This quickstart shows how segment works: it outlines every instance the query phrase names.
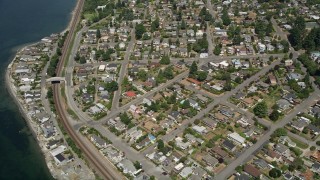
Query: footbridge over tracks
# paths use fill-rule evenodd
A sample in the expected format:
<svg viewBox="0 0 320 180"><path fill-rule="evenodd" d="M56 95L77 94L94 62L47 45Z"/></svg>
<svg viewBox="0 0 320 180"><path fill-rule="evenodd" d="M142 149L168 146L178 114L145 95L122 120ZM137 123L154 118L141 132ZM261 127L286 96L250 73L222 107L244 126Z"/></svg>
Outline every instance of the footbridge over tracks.
<svg viewBox="0 0 320 180"><path fill-rule="evenodd" d="M55 83L65 82L66 81L65 77L53 77L46 79L47 84L48 82Z"/></svg>

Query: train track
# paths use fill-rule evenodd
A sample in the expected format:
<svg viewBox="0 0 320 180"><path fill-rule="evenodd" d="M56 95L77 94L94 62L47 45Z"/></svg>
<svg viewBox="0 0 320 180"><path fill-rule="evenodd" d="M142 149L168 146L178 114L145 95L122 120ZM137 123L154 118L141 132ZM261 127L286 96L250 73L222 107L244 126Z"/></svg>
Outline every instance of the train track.
<svg viewBox="0 0 320 180"><path fill-rule="evenodd" d="M120 176L118 174L112 173L113 171L107 168L112 168L112 165L107 164L103 163L104 158L95 148L91 148L81 140L80 134L76 132L68 121L64 107L62 100L61 102L62 96L61 98L60 88L59 84L53 84L53 93L55 106L59 117L61 122L69 136L70 136L75 143L81 150L90 163L92 164L94 169L105 179L119 179ZM56 71L57 76L61 76L62 72L65 62L64 62L67 58L69 48L72 42L73 37L77 27L77 25L80 19L81 13L85 0L78 0L77 6L74 13L69 29L69 32L63 46L62 51L62 55L58 64Z"/></svg>

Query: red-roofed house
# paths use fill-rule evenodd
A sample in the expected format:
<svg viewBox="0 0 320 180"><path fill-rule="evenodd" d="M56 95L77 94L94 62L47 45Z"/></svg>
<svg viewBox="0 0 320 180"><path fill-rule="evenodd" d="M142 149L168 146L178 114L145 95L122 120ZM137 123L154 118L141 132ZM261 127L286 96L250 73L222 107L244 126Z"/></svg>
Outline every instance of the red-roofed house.
<svg viewBox="0 0 320 180"><path fill-rule="evenodd" d="M126 94L126 96L131 98L136 97L136 93L133 91L127 91Z"/></svg>
<svg viewBox="0 0 320 180"><path fill-rule="evenodd" d="M188 81L195 85L199 86L201 83L201 82L195 79L191 78L187 78L187 82Z"/></svg>

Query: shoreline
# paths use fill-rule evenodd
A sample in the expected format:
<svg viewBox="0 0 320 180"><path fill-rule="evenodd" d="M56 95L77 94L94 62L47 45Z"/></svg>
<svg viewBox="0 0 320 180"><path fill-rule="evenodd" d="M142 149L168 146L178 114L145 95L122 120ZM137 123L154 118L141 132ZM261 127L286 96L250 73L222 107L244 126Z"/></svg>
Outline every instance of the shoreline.
<svg viewBox="0 0 320 180"><path fill-rule="evenodd" d="M28 131L32 133L32 138L36 141L39 148L40 148L41 154L44 158L44 160L52 178L57 179L61 178L61 174L57 174L62 170L57 165L53 163L54 159L49 152L51 150L46 148L47 142L45 142L45 139L42 139L41 128L39 124L33 120L33 118L28 114L27 110L24 106L23 99L18 97L18 92L17 88L14 83L15 80L12 77L12 67L16 60L17 54L24 49L31 46L41 43L41 38L40 40L33 42L23 44L15 47L11 50L14 54L10 57L11 61L9 61L6 69L4 73L5 77L5 89L10 95L16 105L18 106L19 112L27 125L23 129L28 127ZM62 34L69 30L72 22L74 18L75 11L78 6L79 0L77 0L70 15L71 16L67 25L65 29L60 32L56 33L51 34ZM41 87L41 91L45 87ZM59 127L54 127L56 128L60 130ZM51 111L46 113L52 113ZM40 74L44 71L42 70ZM89 168L90 172L92 170ZM46 62L49 63L50 61ZM60 135L63 136L63 134Z"/></svg>
<svg viewBox="0 0 320 180"><path fill-rule="evenodd" d="M28 126L28 130L32 133L33 139L35 139L40 149L46 163L48 169L52 177L55 178L56 174L54 174L54 169L51 167L53 167L51 163L48 159L47 152L45 152L45 144L39 138L37 133L37 129L36 125L28 114L20 101L21 100L17 97L16 88L13 86L12 81L11 74L10 76L11 67L14 61L14 58L13 61L10 62L5 72L5 88L8 92L14 101L15 105L16 103L19 109L19 112Z"/></svg>

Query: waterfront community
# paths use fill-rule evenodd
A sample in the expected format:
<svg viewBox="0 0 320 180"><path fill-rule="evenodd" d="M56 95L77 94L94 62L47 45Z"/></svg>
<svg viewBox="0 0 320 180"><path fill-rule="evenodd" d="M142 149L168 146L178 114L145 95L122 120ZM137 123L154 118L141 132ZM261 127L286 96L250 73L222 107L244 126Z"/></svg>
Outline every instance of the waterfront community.
<svg viewBox="0 0 320 180"><path fill-rule="evenodd" d="M264 179L320 179L320 161L320 122L320 78L319 74L320 46L319 4L316 0L280 2L268 1L224 1L174 0L100 1L79 0L72 20L67 31L45 37L39 42L21 49L10 64L6 75L9 89L19 105L40 145L52 174L56 179L94 179L98 177L105 179Z"/></svg>

